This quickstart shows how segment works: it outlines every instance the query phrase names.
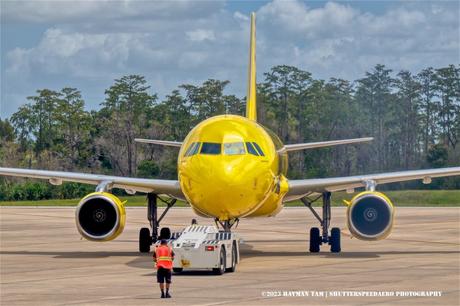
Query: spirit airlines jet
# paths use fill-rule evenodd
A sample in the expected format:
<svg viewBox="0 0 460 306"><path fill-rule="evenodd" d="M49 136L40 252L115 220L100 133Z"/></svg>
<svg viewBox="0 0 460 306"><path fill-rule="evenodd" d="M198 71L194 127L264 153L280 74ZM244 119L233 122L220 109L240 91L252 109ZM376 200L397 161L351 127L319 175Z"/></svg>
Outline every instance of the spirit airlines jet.
<svg viewBox="0 0 460 306"><path fill-rule="evenodd" d="M391 232L395 209L389 198L376 190L377 185L410 180L421 180L427 184L437 177L460 175L460 167L408 171L341 177L294 180L287 180L288 154L294 151L369 141L373 138L365 138L293 144L285 144L271 131L257 122L256 90L255 17L254 12L251 16L247 101L245 117L234 115L220 115L205 120L193 128L183 142L137 139L138 142L179 148L178 161L178 180L149 179L27 169L0 168L0 175L45 179L56 186L66 181L97 185L95 192L82 198L76 209L76 227L84 238L94 241L106 241L114 239L122 233L126 220L124 203L109 191L113 188L121 188L132 194L138 192L147 193L148 204L147 215L151 228L141 228L139 235L139 252L149 252L153 242L160 238L169 238L171 232L167 227L159 230L162 219L176 200L183 200L189 203L196 214L213 219L225 231L230 231L233 225L243 218L276 216L286 202L300 200L309 208L321 225L310 229L310 252L319 252L321 244L329 244L331 252L340 252L340 228L329 229L331 217L331 193L337 191L353 192L357 188L364 187L365 191L361 192L345 203L348 207L346 214L348 227L354 237L364 240L384 239ZM322 199L322 217L313 209L312 202ZM157 214L157 200L164 201L167 205L161 216Z"/></svg>

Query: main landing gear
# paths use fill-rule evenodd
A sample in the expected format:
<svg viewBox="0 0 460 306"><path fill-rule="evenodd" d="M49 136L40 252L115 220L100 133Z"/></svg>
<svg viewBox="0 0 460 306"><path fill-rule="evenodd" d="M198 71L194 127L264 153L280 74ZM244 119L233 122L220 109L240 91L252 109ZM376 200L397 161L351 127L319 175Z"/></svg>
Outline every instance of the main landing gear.
<svg viewBox="0 0 460 306"><path fill-rule="evenodd" d="M308 195L302 198L301 199L305 206L309 208L312 213L316 218L319 222L321 227L321 233L319 227L312 227L310 230L310 244L309 248L310 252L315 253L320 251L320 247L323 243L326 244L326 243L330 245L330 251L333 253L338 253L341 251L340 234L340 229L336 227L332 228L330 232L330 236L328 236L331 217L331 192L324 192L319 196L313 199L309 198ZM322 198L322 219L319 215L311 205L319 199Z"/></svg>
<svg viewBox="0 0 460 306"><path fill-rule="evenodd" d="M147 196L148 204L147 217L149 221L150 225L150 229L145 227L140 229L139 236L139 251L143 253L148 253L152 244L161 239L171 239L171 230L167 227L162 228L158 235L158 229L159 229L161 220L163 219L171 207L176 203L176 199L172 199L168 201L163 199L159 197L153 193L148 193ZM158 219L157 206L157 201L158 199L167 205L165 209Z"/></svg>

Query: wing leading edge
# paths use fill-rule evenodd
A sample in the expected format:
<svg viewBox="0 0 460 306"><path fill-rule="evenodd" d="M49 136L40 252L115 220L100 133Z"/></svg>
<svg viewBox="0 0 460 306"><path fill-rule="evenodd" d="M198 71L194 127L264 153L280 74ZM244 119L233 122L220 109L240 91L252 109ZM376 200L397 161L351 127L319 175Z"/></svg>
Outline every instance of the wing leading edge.
<svg viewBox="0 0 460 306"><path fill-rule="evenodd" d="M430 169L409 171L393 172L376 174L329 178L308 179L298 180L289 180L289 190L284 199L285 202L296 200L312 192L323 192L327 191L331 192L363 187L370 181L373 181L376 185L397 182L421 179L428 183L431 182L431 178L460 175L460 167L452 167L448 168Z"/></svg>
<svg viewBox="0 0 460 306"><path fill-rule="evenodd" d="M300 150L317 148L328 147L347 144L361 143L365 142L369 142L373 140L373 137L364 137L366 138L345 139L341 140L325 141L321 142L301 143L284 145L278 152L282 153L283 152L287 152Z"/></svg>
<svg viewBox="0 0 460 306"><path fill-rule="evenodd" d="M149 139L135 138L134 141L140 143L154 144L166 146L181 147L182 143L182 142L173 141L159 140Z"/></svg>
<svg viewBox="0 0 460 306"><path fill-rule="evenodd" d="M47 179L51 184L58 185L64 182L75 182L96 185L103 183L109 184L111 187L116 188L124 189L130 192L134 191L147 193L152 192L159 194L164 194L177 199L184 199L178 180L168 180L152 179L134 178L102 175L70 172L52 171L28 169L6 168L0 168L0 175L7 176L22 177L42 179Z"/></svg>

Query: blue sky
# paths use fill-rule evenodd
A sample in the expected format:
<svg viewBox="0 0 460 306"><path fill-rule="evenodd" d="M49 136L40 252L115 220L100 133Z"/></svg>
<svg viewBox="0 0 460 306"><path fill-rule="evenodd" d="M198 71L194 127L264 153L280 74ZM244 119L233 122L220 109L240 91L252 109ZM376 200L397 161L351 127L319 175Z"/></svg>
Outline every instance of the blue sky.
<svg viewBox="0 0 460 306"><path fill-rule="evenodd" d="M396 71L406 69L415 73L429 66L438 67L460 63L459 1L311 1L289 0L255 1L157 1L127 0L71 1L63 0L1 1L1 71L0 118L8 117L38 89L47 88L58 90L67 85L81 90L88 109L97 109L104 98L104 90L112 84L114 79L127 74L144 74L155 93L162 98L183 83L199 84L208 78L227 79L231 81L226 93L244 97L246 81L248 33L249 29L248 16L252 10L257 14L257 49L258 81L275 64L290 64L311 72L315 78L341 77L350 80L360 78L376 64L381 63Z"/></svg>

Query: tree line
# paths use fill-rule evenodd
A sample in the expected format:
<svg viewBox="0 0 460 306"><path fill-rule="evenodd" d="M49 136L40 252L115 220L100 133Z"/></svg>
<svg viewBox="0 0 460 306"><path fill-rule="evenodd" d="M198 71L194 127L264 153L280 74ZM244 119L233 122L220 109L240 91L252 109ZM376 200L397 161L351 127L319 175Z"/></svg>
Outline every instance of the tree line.
<svg viewBox="0 0 460 306"><path fill-rule="evenodd" d="M328 80L314 79L310 73L293 66L282 65L271 68L258 85L257 97L259 121L279 135L284 143L294 143L374 136L372 144L350 145L296 152L290 155L289 178L328 177L432 167L458 166L460 161L460 66L451 65L440 68L427 68L415 74L405 70L395 73L383 65L377 65L362 78L354 81L332 78ZM134 137L181 141L198 122L218 114L244 114L246 99L224 92L230 81L210 79L199 85L183 84L161 100L142 75L126 75L117 80L107 89L99 110L87 111L79 89L67 87L60 90L40 89L9 118L0 119L0 164L3 166L89 172L138 177L176 179L177 149L151 145L135 144ZM77 184L69 184L58 187L45 187L40 183L25 183L18 185L16 180L2 178L0 182L0 199L27 199L75 196L88 191ZM454 178L437 181L431 188L460 188L460 180ZM419 182L404 185L396 184L392 188L406 187L419 188Z"/></svg>

